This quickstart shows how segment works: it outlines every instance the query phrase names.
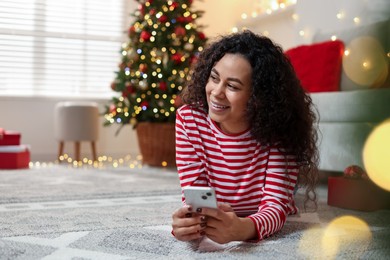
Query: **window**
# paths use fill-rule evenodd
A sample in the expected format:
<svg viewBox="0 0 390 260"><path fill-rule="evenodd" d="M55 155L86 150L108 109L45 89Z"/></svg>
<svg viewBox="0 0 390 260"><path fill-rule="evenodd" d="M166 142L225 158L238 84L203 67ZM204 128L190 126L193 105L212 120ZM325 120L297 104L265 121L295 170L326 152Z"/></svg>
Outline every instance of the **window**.
<svg viewBox="0 0 390 260"><path fill-rule="evenodd" d="M69 0L65 1L53 0L0 0L0 95L11 96L69 96L108 97L113 94L110 88L110 83L114 79L120 57L120 47L123 40L126 23L129 16L126 9L125 0Z"/></svg>

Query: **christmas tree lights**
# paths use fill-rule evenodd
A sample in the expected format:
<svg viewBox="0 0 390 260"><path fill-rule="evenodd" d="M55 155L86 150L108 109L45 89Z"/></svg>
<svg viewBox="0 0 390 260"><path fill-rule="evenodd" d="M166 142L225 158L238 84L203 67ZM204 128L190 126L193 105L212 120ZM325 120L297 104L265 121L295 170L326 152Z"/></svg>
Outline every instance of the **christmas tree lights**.
<svg viewBox="0 0 390 260"><path fill-rule="evenodd" d="M204 12L191 10L192 0L136 0L139 4L138 9L132 14L135 19L128 31L129 40L121 46L121 60L115 79L111 85L111 89L118 93L105 108L105 126L116 124L136 126L138 122L175 122L175 112L179 104L178 95L183 88L185 83L190 77L192 65L196 62L198 55L203 49L207 39L196 21Z"/></svg>

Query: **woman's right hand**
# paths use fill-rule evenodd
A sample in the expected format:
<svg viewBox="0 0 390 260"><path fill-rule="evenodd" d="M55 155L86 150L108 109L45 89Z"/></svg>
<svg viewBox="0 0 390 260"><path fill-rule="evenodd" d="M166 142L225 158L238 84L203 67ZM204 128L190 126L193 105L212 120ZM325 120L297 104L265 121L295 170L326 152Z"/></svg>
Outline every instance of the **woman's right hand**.
<svg viewBox="0 0 390 260"><path fill-rule="evenodd" d="M173 212L172 217L172 229L173 227L172 233L178 240L183 241L189 241L201 238L205 234L204 230L206 227L206 217L198 214L192 211L191 207L187 206L182 206L184 207L178 209Z"/></svg>

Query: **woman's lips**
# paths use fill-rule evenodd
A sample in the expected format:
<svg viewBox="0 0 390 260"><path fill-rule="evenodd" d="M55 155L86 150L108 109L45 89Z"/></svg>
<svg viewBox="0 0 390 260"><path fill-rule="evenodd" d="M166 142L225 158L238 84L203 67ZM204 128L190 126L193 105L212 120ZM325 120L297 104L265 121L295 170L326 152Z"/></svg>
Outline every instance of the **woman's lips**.
<svg viewBox="0 0 390 260"><path fill-rule="evenodd" d="M216 109L225 109L230 107L228 106L227 106L213 102L210 102L211 106Z"/></svg>
<svg viewBox="0 0 390 260"><path fill-rule="evenodd" d="M226 110L230 108L231 107L220 104L212 102L210 102L210 110L211 108L212 112L217 113L222 113L226 111Z"/></svg>

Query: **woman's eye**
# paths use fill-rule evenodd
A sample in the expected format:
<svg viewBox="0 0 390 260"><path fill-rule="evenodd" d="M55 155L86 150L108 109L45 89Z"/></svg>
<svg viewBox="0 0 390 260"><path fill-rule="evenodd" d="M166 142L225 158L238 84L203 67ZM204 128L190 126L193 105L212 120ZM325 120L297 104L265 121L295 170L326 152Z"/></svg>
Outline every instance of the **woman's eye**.
<svg viewBox="0 0 390 260"><path fill-rule="evenodd" d="M238 88L236 86L232 85L229 84L228 87L233 90L238 90Z"/></svg>
<svg viewBox="0 0 390 260"><path fill-rule="evenodd" d="M218 81L218 80L217 76L213 75L210 75L210 78L214 81Z"/></svg>

